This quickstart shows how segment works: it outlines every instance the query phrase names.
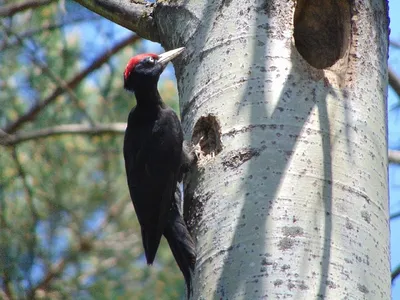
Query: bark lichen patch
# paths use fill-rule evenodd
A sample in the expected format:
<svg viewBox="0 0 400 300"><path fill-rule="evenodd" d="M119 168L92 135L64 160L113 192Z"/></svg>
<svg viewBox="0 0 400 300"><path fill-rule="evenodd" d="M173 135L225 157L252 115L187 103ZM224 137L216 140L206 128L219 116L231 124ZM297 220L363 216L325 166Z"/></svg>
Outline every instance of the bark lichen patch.
<svg viewBox="0 0 400 300"><path fill-rule="evenodd" d="M361 211L361 217L368 223L372 222L371 221L371 216L369 212L364 210L365 211Z"/></svg>
<svg viewBox="0 0 400 300"><path fill-rule="evenodd" d="M303 233L303 228L302 228L298 226L292 226L290 227L286 226L282 228L283 235L287 237L291 237L302 236L304 232Z"/></svg>
<svg viewBox="0 0 400 300"><path fill-rule="evenodd" d="M309 286L304 283L306 282L302 281L298 286L300 290L308 290L309 288Z"/></svg>
<svg viewBox="0 0 400 300"><path fill-rule="evenodd" d="M331 66L344 56L350 44L351 28L351 21L350 4L349 0L298 0L296 6L294 17L294 33L295 45L298 51L301 55L309 64L318 69L324 69Z"/></svg>
<svg viewBox="0 0 400 300"><path fill-rule="evenodd" d="M279 241L278 246L280 250L288 250L292 248L293 248L295 242L294 239L288 237L284 237Z"/></svg>
<svg viewBox="0 0 400 300"><path fill-rule="evenodd" d="M276 279L274 282L274 286L280 286L284 283L283 280L279 279Z"/></svg>
<svg viewBox="0 0 400 300"><path fill-rule="evenodd" d="M290 279L287 285L288 289L290 290L296 287L295 284L294 285L291 281L290 283Z"/></svg>
<svg viewBox="0 0 400 300"><path fill-rule="evenodd" d="M354 229L354 227L352 223L350 222L349 218L346 218L346 220L345 227L350 230Z"/></svg>
<svg viewBox="0 0 400 300"><path fill-rule="evenodd" d="M369 292L368 288L364 285L358 284L357 286L358 290L365 294L368 294Z"/></svg>
<svg viewBox="0 0 400 300"><path fill-rule="evenodd" d="M194 145L198 145L200 149L200 156L214 156L222 151L221 132L221 128L219 123L216 117L211 114L206 115L199 118L194 127L193 132L192 141Z"/></svg>
<svg viewBox="0 0 400 300"><path fill-rule="evenodd" d="M325 284L331 289L335 289L337 288L337 284L336 284L331 280L326 280Z"/></svg>
<svg viewBox="0 0 400 300"><path fill-rule="evenodd" d="M260 151L263 149L259 149L248 147L237 150L231 151L224 156L222 163L225 169L235 169L253 157L256 157L260 155Z"/></svg>
<svg viewBox="0 0 400 300"><path fill-rule="evenodd" d="M263 257L261 261L261 264L264 265L272 265L275 263L271 260L269 260L265 257Z"/></svg>
<svg viewBox="0 0 400 300"><path fill-rule="evenodd" d="M285 264L281 267L281 271L285 272L286 270L290 269L290 265L286 264Z"/></svg>

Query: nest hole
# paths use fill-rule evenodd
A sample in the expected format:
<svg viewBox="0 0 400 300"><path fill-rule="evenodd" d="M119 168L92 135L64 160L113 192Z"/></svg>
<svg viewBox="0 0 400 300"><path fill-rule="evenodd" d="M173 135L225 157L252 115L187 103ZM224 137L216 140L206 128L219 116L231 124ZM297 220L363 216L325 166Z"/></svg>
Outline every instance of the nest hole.
<svg viewBox="0 0 400 300"><path fill-rule="evenodd" d="M314 67L320 69L324 69L330 67L343 57L349 47L351 24L351 16L349 0L297 0L294 18L294 35L295 45L298 51L307 62Z"/></svg>
<svg viewBox="0 0 400 300"><path fill-rule="evenodd" d="M192 140L193 144L199 146L202 155L209 155L214 156L222 151L221 132L221 128L219 123L217 119L214 115L210 114L209 115L200 117L194 126Z"/></svg>

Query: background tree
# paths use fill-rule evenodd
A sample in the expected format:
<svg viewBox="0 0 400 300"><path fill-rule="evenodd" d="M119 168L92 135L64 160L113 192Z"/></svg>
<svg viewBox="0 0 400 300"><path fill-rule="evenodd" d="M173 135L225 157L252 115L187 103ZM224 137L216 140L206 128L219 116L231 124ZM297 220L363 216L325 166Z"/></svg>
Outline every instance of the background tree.
<svg viewBox="0 0 400 300"><path fill-rule="evenodd" d="M163 247L157 257L158 265L154 268L144 268L138 228L127 192L122 162L121 140L128 109L134 104L132 96L122 90L122 71L128 58L135 53L148 51L148 43L144 43L100 18L70 2L44 1L11 1L1 3L2 29L0 84L0 126L3 130L1 141L8 148L2 148L0 159L1 167L0 181L1 249L0 282L4 298L20 298L23 294L56 298L66 297L111 298L116 296L149 299L157 298L174 299L184 290L181 276L168 252ZM157 41L161 37L151 29L151 19L144 18L139 26L127 18L120 18L117 11L109 9L114 20L131 29L139 29L140 34ZM163 99L176 99L169 79L162 84ZM129 9L141 8L146 12L152 10L152 5L130 4ZM394 71L391 77L391 84L395 88L396 80ZM208 28L202 28L200 32L207 33ZM75 23L83 30L80 34Z"/></svg>
<svg viewBox="0 0 400 300"><path fill-rule="evenodd" d="M150 50L149 45L133 34L126 31L70 1L10 1L1 5L1 28L0 113L1 141L6 147L1 147L0 164L0 272L1 299L43 298L80 298L109 299L117 297L136 299L162 298L177 299L183 292L183 281L173 259L165 246L160 249L154 268L145 268L140 239L140 232L128 193L122 159L122 138L128 111L134 104L134 97L123 90L123 70L128 59L136 53ZM172 79L168 77L162 81L161 88L164 99L177 109L176 95ZM161 50L151 45L153 51Z"/></svg>

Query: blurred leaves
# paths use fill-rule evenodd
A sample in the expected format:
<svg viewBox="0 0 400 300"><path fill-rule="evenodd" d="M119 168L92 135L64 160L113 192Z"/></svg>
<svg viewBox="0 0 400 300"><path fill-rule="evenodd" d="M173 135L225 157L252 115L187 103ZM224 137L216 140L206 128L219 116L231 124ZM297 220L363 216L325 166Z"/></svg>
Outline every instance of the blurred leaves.
<svg viewBox="0 0 400 300"><path fill-rule="evenodd" d="M184 293L183 279L164 240L159 250L154 267L147 267L144 260L139 227L127 189L122 154L123 135L119 132L99 132L99 134L67 134L32 140L1 148L0 163L0 298L9 299L35 298L46 299L179 299ZM70 1L49 1L49 4L19 11L2 18L0 26L0 128L5 129L60 87L62 92L50 103L39 110L36 116L22 123L15 133L22 134L66 124L112 124L126 121L128 113L134 103L134 96L124 91L122 73L127 61L137 51L159 51L147 42L143 42L137 38L100 63L99 68L85 75L84 79L69 90L59 82L67 82L131 34L116 25L102 19ZM174 81L168 77L160 85L160 91L167 103L177 110L177 95ZM0 1L1 7L18 3L25 1Z"/></svg>

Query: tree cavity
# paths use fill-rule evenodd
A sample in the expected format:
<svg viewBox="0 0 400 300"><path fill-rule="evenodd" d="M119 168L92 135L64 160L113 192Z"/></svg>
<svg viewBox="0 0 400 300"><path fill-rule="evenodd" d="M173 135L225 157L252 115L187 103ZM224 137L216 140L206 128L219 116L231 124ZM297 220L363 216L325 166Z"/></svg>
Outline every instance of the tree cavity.
<svg viewBox="0 0 400 300"><path fill-rule="evenodd" d="M192 143L200 148L201 154L205 156L209 155L214 156L222 151L221 132L220 124L215 116L211 114L206 115L199 118L195 125L193 130Z"/></svg>
<svg viewBox="0 0 400 300"><path fill-rule="evenodd" d="M349 46L351 25L351 16L349 0L297 0L294 18L294 33L295 45L298 51L305 60L315 68L322 69L330 67L343 57L346 51Z"/></svg>

